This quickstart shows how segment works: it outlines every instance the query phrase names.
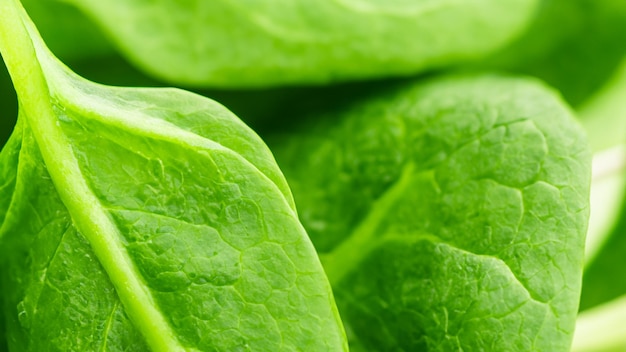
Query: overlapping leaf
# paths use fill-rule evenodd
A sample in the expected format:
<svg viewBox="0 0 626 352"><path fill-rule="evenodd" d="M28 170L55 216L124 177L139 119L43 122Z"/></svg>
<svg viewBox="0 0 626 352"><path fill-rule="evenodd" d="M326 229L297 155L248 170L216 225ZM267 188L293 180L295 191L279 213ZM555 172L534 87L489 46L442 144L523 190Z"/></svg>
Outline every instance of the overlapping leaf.
<svg viewBox="0 0 626 352"><path fill-rule="evenodd" d="M16 130L1 155L2 261L3 312L7 317L8 342L11 349L23 351L113 350L302 350L341 350L345 348L342 328L327 281L314 250L296 216L289 190L267 147L253 132L221 105L197 95L174 89L161 90L107 87L88 82L68 71L49 54L16 2L3 2L0 9L3 18L2 47L20 99L20 114Z"/></svg>
<svg viewBox="0 0 626 352"><path fill-rule="evenodd" d="M567 351L571 342L581 283L584 237L588 216L589 150L580 128L576 125L567 107L551 92L534 81L493 76L447 78L406 87L325 117L313 127L277 140L273 149L294 193L302 220L318 249L332 286L353 347L374 350Z"/></svg>
<svg viewBox="0 0 626 352"><path fill-rule="evenodd" d="M283 1L175 1L163 0L147 2L72 0L74 4L88 14L108 32L127 57L144 70L172 82L215 87L263 87L290 84L306 84L411 74L432 68L445 66L481 57L503 45L521 30L532 15L538 0L473 0L463 1L437 0L407 1L342 0L305 2Z"/></svg>

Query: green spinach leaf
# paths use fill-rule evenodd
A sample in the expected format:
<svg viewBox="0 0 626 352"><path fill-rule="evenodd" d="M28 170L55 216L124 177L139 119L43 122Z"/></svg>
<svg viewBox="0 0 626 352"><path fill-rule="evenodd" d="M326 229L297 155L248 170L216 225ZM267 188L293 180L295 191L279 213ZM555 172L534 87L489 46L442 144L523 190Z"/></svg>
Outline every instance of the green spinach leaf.
<svg viewBox="0 0 626 352"><path fill-rule="evenodd" d="M144 89L107 87L86 81L69 71L48 52L17 0L0 2L0 47L18 94L20 109L17 128L0 156L1 258L2 305L10 348L21 351L132 350L176 351L181 350L345 350L346 341L329 285L313 247L297 218L290 191L270 152L260 139L224 107L207 99L178 89Z"/></svg>
<svg viewBox="0 0 626 352"><path fill-rule="evenodd" d="M522 29L533 13L537 0L423 0L419 1L407 0L381 1L371 0L346 0L303 2L287 1L183 1L69 0L101 25L127 57L145 71L165 80L182 84L222 87L250 87L320 83L377 77L405 75L481 57L503 45Z"/></svg>
<svg viewBox="0 0 626 352"><path fill-rule="evenodd" d="M590 151L581 128L576 124L569 109L552 92L533 80L496 76L457 76L410 85L319 118L295 134L274 138L273 149L293 191L303 224L315 243L334 291L351 345L367 350L567 351L572 339L581 285L584 239L587 224L590 169Z"/></svg>

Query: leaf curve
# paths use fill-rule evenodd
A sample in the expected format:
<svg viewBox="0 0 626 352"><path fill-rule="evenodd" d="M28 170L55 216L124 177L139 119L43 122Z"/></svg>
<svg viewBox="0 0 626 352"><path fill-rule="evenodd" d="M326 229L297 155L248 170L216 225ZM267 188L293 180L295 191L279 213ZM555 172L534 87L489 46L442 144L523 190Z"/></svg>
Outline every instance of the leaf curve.
<svg viewBox="0 0 626 352"><path fill-rule="evenodd" d="M185 91L105 87L83 80L64 67L49 53L17 1L0 3L2 50L20 98L19 124L9 146L2 151L2 162L16 172L2 173L2 205L7 207L0 231L2 238L2 287L9 288L3 298L10 347L19 350L236 350L345 350L343 331L326 277L313 248L295 214L291 194L267 147L251 130L219 104Z"/></svg>
<svg viewBox="0 0 626 352"><path fill-rule="evenodd" d="M199 86L232 87L253 87L301 84L315 84L365 78L407 75L480 57L504 44L523 28L539 1L533 0L474 0L464 1L442 0L399 1L351 0L296 2L284 0L270 3L263 1L155 1L147 2L72 0L71 2L90 16L106 31L131 61L147 72L169 81Z"/></svg>
<svg viewBox="0 0 626 352"><path fill-rule="evenodd" d="M303 223L317 248L330 279L352 346L370 350L536 350L567 351L572 338L581 285L584 238L588 217L590 153L581 128L575 123L569 109L550 91L532 80L488 75L449 77L403 87L329 115L315 126L293 136L277 137L273 149L292 189Z"/></svg>

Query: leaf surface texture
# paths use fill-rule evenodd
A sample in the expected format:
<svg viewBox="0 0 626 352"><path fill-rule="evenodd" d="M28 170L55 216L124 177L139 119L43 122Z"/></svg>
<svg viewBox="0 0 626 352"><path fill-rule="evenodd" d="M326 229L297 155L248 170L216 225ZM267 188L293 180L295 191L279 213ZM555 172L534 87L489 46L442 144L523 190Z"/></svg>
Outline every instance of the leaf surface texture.
<svg viewBox="0 0 626 352"><path fill-rule="evenodd" d="M78 77L57 61L47 50L24 14L6 2L0 10L13 22L14 33L3 32L5 40L13 35L32 42L33 47L14 45L2 52L5 58L15 55L9 63L20 101L19 125L1 155L0 194L3 305L7 318L8 344L13 350L27 351L110 350L114 351L239 350L344 350L345 340L328 282L313 248L297 218L290 191L269 150L256 135L224 107L208 99L177 89L116 88L98 85ZM33 80L24 81L23 71Z"/></svg>
<svg viewBox="0 0 626 352"><path fill-rule="evenodd" d="M575 123L568 108L552 92L533 80L488 75L447 77L420 84L407 84L375 99L353 104L341 111L329 113L293 136L276 137L273 146L278 160L292 188L302 221L317 247L330 280L353 348L387 351L516 350L568 351L572 338L581 284L584 238L588 215L590 152L580 127Z"/></svg>

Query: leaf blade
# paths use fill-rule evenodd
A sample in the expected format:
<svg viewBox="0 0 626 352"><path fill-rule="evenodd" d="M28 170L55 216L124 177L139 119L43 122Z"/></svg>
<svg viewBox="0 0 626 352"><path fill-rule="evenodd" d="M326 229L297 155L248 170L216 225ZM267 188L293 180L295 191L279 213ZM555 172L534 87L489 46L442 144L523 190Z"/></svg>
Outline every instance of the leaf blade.
<svg viewBox="0 0 626 352"><path fill-rule="evenodd" d="M339 269L343 273L331 282L352 343L371 349L418 349L525 350L529 349L566 350L571 342L581 282L583 248L588 209L590 154L580 127L574 123L570 111L559 99L535 81L495 76L467 76L434 79L420 84L408 84L372 100L357 103L337 113L328 113L317 126L275 141L273 150L292 187L302 220L332 274L343 258L356 256L360 266ZM362 225L369 233L364 243L352 237ZM392 205L379 206L392 193ZM326 173L312 172L325 167Z"/></svg>
<svg viewBox="0 0 626 352"><path fill-rule="evenodd" d="M236 87L257 87L302 84L319 84L368 78L408 75L477 58L505 43L523 28L538 2L521 0L495 1L482 0L464 1L432 1L406 2L352 1L316 2L314 12L309 4L284 1L268 4L256 1L241 3L226 1L173 3L162 1L156 6L139 3L74 0L74 4L106 29L127 57L145 71L168 81L197 86ZM154 31L162 31L157 39Z"/></svg>
<svg viewBox="0 0 626 352"><path fill-rule="evenodd" d="M29 152L20 156L24 171L18 180L20 188L2 227L7 240L2 249L9 254L2 262L11 270L3 274L3 286L13 287L4 303L8 311L10 347L33 351L46 344L57 350L90 349L129 344L134 348L155 350L308 349L345 349L345 338L329 285L314 250L296 216L286 183L264 143L223 107L182 91L125 90L95 85L77 78L50 55L17 3L3 3L2 10L16 23L14 40L2 47L4 54L13 58L8 64L24 107L20 120L30 135ZM40 297L56 297L54 308L46 306L37 317ZM110 296L101 305L93 300L103 295L92 293L100 288ZM83 279L88 272L93 278L89 285L76 284L76 276ZM289 264L293 270L285 277L280 275ZM60 252L63 259L40 262L41 258L57 258ZM5 38L14 37L3 27L0 31ZM182 106L203 108L198 111L178 109ZM202 118L208 126L202 130ZM323 338L317 335L326 328Z"/></svg>

